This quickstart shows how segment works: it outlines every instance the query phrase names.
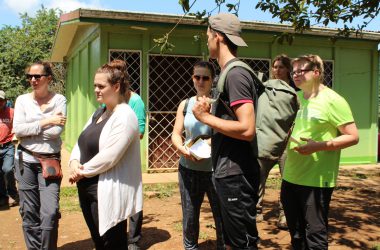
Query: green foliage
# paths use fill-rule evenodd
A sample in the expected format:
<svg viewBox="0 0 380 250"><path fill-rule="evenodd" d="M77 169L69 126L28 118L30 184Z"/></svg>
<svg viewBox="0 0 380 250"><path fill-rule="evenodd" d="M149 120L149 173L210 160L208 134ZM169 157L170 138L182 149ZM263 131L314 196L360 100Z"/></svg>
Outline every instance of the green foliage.
<svg viewBox="0 0 380 250"><path fill-rule="evenodd" d="M339 36L347 37L354 32L358 37L366 26L380 14L380 2L372 0L336 0L332 1L324 0L302 0L298 1L290 0L261 0L256 4L256 9L271 13L274 18L279 18L281 23L286 22L290 23L294 28L296 32L302 32L311 28L312 25L320 25L327 26L331 23L343 23L343 28L338 30L337 34L332 39L334 42ZM365 21L355 27L349 27L353 20L361 17Z"/></svg>
<svg viewBox="0 0 380 250"><path fill-rule="evenodd" d="M335 35L331 37L331 41L335 41L340 37L348 37L353 33L360 37L362 31L368 26L368 24L378 16L380 12L380 1L370 0L297 0L259 0L254 8L271 13L273 18L279 18L281 23L290 23L296 32L300 33L310 29L312 25L320 25L327 26L331 23L343 23L343 28L339 29ZM206 10L190 12L192 5L197 1L194 0L193 4L189 7L189 0L179 0L179 4L183 7L184 13L206 21L215 11L220 12L222 6L226 7L228 11L238 16L240 3L240 0L233 0L226 2L226 0L215 0L215 7L211 10ZM275 37L276 41L281 44L286 42L290 45L294 42L294 34L285 33ZM355 27L349 26L354 20L359 18L364 19L363 23L359 24Z"/></svg>
<svg viewBox="0 0 380 250"><path fill-rule="evenodd" d="M5 90L8 96L13 102L18 95L27 92L28 87L29 87L25 77L25 68L31 63L40 60L46 60L49 58L58 21L57 10L51 9L47 9L42 6L40 10L38 10L35 17L31 17L26 13L20 14L21 26L4 26L0 31L0 89ZM64 89L59 89L60 93Z"/></svg>

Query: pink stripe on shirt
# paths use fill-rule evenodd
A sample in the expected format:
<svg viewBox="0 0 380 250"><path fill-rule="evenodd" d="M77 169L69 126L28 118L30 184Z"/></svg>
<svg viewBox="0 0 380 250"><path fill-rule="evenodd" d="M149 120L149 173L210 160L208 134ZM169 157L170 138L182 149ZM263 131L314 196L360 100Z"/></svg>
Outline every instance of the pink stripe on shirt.
<svg viewBox="0 0 380 250"><path fill-rule="evenodd" d="M249 103L253 103L253 100L251 99L241 99L243 100L238 100L234 102L233 102L229 105L232 107L240 104Z"/></svg>

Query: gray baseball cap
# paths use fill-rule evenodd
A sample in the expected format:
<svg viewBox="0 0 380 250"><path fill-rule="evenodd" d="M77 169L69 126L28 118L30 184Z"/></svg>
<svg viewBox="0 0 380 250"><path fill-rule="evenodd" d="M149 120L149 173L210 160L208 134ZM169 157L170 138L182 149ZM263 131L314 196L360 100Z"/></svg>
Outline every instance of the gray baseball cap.
<svg viewBox="0 0 380 250"><path fill-rule="evenodd" d="M5 92L1 90L0 91L0 99L4 99L5 100L6 99Z"/></svg>
<svg viewBox="0 0 380 250"><path fill-rule="evenodd" d="M230 41L237 46L245 47L249 47L241 37L241 27L239 19L234 15L229 13L219 13L219 14L209 17L209 25L211 29L218 31L225 34Z"/></svg>

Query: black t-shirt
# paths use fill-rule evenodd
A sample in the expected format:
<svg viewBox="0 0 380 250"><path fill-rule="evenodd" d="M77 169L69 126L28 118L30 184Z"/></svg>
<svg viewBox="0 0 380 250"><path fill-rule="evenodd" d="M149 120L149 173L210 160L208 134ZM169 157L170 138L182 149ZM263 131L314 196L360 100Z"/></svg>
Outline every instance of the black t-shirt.
<svg viewBox="0 0 380 250"><path fill-rule="evenodd" d="M93 119L92 123L84 130L83 130L78 139L78 144L80 151L80 164L84 164L93 158L99 151L99 140L101 132L109 117L110 116L98 123L96 123L97 119ZM78 185L93 183L96 183L98 180L98 175L88 178L82 178L78 183Z"/></svg>
<svg viewBox="0 0 380 250"><path fill-rule="evenodd" d="M212 138L212 159L215 178L222 178L233 175L244 174L252 174L257 175L259 167L257 160L253 153L251 142L235 139L227 136L214 130ZM254 80L249 72L245 69L241 67L235 67L228 72L224 86L224 91L219 97L230 109L229 111L220 100L216 101L212 108L212 113L218 117L227 120L236 120L236 117L234 113L230 114L233 110L231 104L244 103L248 100L256 104L257 98L256 87L255 89ZM233 59L226 64L228 64L239 59Z"/></svg>

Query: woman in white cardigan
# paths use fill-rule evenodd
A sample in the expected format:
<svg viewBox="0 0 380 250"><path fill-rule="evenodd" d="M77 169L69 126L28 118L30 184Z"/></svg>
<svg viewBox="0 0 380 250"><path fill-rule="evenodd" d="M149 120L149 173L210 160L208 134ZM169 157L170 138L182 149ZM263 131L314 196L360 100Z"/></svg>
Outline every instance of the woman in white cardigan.
<svg viewBox="0 0 380 250"><path fill-rule="evenodd" d="M70 181L77 183L79 199L83 214L95 245L95 249L128 249L128 244L126 231L127 223L127 218L142 210L142 185L138 121L133 111L125 102L125 97L129 88L128 77L123 69L126 65L104 64L95 74L94 84L97 101L105 104L105 108L98 109L90 118L80 136L72 152L69 164L72 170Z"/></svg>

